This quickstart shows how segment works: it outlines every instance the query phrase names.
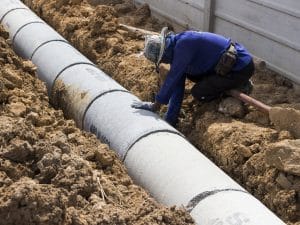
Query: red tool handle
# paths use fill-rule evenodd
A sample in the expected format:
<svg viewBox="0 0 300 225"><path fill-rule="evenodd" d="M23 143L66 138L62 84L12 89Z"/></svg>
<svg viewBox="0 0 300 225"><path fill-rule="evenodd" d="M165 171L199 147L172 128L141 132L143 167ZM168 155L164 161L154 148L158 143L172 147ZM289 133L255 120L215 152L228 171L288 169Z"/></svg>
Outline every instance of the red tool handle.
<svg viewBox="0 0 300 225"><path fill-rule="evenodd" d="M259 110L263 112L268 114L271 108L271 107L249 96L237 90L233 89L231 91L230 89L227 93L236 98L242 101L255 107Z"/></svg>

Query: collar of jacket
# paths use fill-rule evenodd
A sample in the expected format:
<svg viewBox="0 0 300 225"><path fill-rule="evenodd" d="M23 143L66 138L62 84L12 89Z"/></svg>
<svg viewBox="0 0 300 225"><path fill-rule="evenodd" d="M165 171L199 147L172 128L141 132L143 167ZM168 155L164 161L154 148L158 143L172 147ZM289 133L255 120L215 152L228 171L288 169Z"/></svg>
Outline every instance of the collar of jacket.
<svg viewBox="0 0 300 225"><path fill-rule="evenodd" d="M174 48L176 43L175 42L175 35L173 34L171 34L167 36L166 41L166 46L165 51L162 58L161 62L163 63L170 64L173 60Z"/></svg>

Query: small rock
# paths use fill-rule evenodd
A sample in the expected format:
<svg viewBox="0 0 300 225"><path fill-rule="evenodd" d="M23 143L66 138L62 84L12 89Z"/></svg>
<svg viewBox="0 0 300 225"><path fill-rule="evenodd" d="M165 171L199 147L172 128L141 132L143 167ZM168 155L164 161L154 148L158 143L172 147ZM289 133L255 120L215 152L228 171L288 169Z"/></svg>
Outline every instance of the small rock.
<svg viewBox="0 0 300 225"><path fill-rule="evenodd" d="M248 158L252 156L253 154L250 149L250 148L243 145L239 145L241 146L238 146L237 150L238 154L242 155L243 157Z"/></svg>
<svg viewBox="0 0 300 225"><path fill-rule="evenodd" d="M24 71L32 74L32 73L36 73L34 72L38 69L37 68L31 61L27 60L25 61L23 61L23 69Z"/></svg>
<svg viewBox="0 0 300 225"><path fill-rule="evenodd" d="M280 131L278 136L278 140L293 139L293 138L290 132L289 131L285 131L284 129L284 131Z"/></svg>
<svg viewBox="0 0 300 225"><path fill-rule="evenodd" d="M290 189L292 185L287 178L283 173L279 173L278 177L276 178L276 182L282 187L285 189Z"/></svg>
<svg viewBox="0 0 300 225"><path fill-rule="evenodd" d="M158 217L157 215L157 219L160 223L163 219L163 218L160 214Z"/></svg>
<svg viewBox="0 0 300 225"><path fill-rule="evenodd" d="M8 148L0 155L3 156L3 157L11 160L15 162L23 162L27 160L32 154L33 153L33 149L31 145L26 141L21 140L17 139L13 139L10 144Z"/></svg>
<svg viewBox="0 0 300 225"><path fill-rule="evenodd" d="M245 119L251 122L259 123L259 124L267 126L270 124L269 116L266 114L262 112L258 111L252 111L246 115Z"/></svg>
<svg viewBox="0 0 300 225"><path fill-rule="evenodd" d="M297 138L300 138L300 111L292 108L291 108L272 107L269 113L269 115L270 119L275 126L278 130L287 130L293 135Z"/></svg>
<svg viewBox="0 0 300 225"><path fill-rule="evenodd" d="M36 125L39 119L39 114L34 112L30 112L26 117L27 120L32 121L30 122L34 125Z"/></svg>
<svg viewBox="0 0 300 225"><path fill-rule="evenodd" d="M97 162L98 161L101 165L105 167L110 166L113 164L114 160L114 159L111 154L108 154L110 153L102 150L96 150L94 154L95 154L95 158Z"/></svg>
<svg viewBox="0 0 300 225"><path fill-rule="evenodd" d="M4 39L8 39L9 37L9 32L5 31L7 30L1 29L0 32L0 37L1 35Z"/></svg>
<svg viewBox="0 0 300 225"><path fill-rule="evenodd" d="M11 112L16 116L21 116L25 115L26 111L26 106L21 102L15 102L10 104L9 104L8 108L10 112Z"/></svg>
<svg viewBox="0 0 300 225"><path fill-rule="evenodd" d="M19 77L16 71L6 69L6 70L3 71L2 76L7 80L13 84L17 87L21 87L22 85L22 80L20 76Z"/></svg>
<svg viewBox="0 0 300 225"><path fill-rule="evenodd" d="M268 164L275 167L279 170L282 171L299 176L300 176L300 139L296 140L286 140L273 144L272 143L266 151L265 158L265 159Z"/></svg>
<svg viewBox="0 0 300 225"><path fill-rule="evenodd" d="M226 115L232 116L234 117L243 118L245 115L245 109L243 104L240 100L230 97L229 97L225 99L221 101L221 102L219 105L218 111L223 113Z"/></svg>

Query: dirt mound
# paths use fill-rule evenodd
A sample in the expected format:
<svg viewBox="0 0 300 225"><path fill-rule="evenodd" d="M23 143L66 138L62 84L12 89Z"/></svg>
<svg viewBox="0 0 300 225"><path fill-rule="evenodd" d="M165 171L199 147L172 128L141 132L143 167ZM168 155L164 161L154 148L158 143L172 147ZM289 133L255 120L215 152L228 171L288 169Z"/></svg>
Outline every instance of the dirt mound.
<svg viewBox="0 0 300 225"><path fill-rule="evenodd" d="M127 174L125 169L114 153L106 145L102 144L91 134L85 133L76 128L73 121L64 119L62 111L55 110L49 106L45 85L36 78L35 68L31 62L25 61L15 56L7 42L8 35L0 27L0 50L1 54L0 63L0 147L0 225L14 224L75 224L79 225L96 224L193 224L192 219L183 209L167 208L157 203L143 190L134 184Z"/></svg>
<svg viewBox="0 0 300 225"><path fill-rule="evenodd" d="M270 120L274 123L277 128L288 130L292 133L292 135L296 137L296 138L300 138L300 111L292 108L273 107L270 111L269 116L270 114Z"/></svg>
<svg viewBox="0 0 300 225"><path fill-rule="evenodd" d="M285 140L292 140L296 138L287 131L277 131L270 122L268 117L249 106L241 108L238 104L234 103L237 109L230 118L219 112L219 106L220 100L204 104L197 103L190 95L191 84L187 82L187 87L178 129L187 136L190 141L230 175L283 219L291 224L300 222L300 191L297 185L299 177L268 164L265 159L265 154L272 144ZM41 0L23 0L49 23L53 26L79 49L122 85L144 100L152 100L154 92L156 94L158 80L153 65L141 57L136 57L143 48L144 41L142 36L120 29L118 22L134 25L138 25L142 28L159 31L163 25L149 17L149 10L146 5L136 9L129 0L116 3L115 1L107 1L92 5L85 1L78 3L70 1L58 8L56 0L45 1ZM291 82L272 72L265 69L258 69L253 79L255 86L252 96L270 105L294 108L300 108L300 101ZM232 101L221 105L221 108L231 107ZM292 185L283 185L285 178L289 181Z"/></svg>

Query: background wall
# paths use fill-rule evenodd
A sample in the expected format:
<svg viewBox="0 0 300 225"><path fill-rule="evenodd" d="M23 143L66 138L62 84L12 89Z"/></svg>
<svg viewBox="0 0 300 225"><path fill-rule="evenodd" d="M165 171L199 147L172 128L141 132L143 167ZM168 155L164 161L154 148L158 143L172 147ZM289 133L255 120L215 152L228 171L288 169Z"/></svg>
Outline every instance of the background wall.
<svg viewBox="0 0 300 225"><path fill-rule="evenodd" d="M256 56L265 60L270 68L282 74L300 85L300 1L296 0L154 0L134 0L138 4L145 3L149 4L154 16L171 23L177 31L188 29L195 29L213 32L228 36L244 45Z"/></svg>

